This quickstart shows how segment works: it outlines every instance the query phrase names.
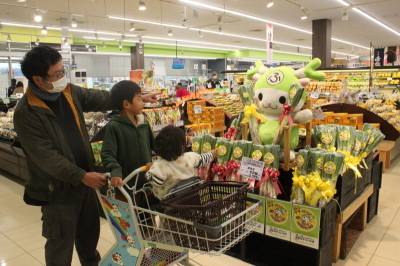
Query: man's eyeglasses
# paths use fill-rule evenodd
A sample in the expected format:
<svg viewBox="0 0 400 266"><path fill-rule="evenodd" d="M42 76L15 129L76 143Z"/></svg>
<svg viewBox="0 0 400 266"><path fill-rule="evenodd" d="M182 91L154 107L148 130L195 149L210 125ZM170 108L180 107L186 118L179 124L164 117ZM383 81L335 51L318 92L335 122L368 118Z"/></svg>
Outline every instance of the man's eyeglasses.
<svg viewBox="0 0 400 266"><path fill-rule="evenodd" d="M54 77L58 79L62 78L66 73L67 69L65 66L62 71L57 73L58 74L50 75L45 75L48 77Z"/></svg>

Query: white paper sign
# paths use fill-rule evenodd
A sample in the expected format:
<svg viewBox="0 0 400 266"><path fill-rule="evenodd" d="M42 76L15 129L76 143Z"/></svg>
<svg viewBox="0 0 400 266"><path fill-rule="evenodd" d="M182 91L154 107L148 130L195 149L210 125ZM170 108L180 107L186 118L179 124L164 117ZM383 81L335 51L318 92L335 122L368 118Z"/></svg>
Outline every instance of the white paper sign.
<svg viewBox="0 0 400 266"><path fill-rule="evenodd" d="M194 112L195 114L199 114L202 113L202 106L200 105L195 105L194 108Z"/></svg>
<svg viewBox="0 0 400 266"><path fill-rule="evenodd" d="M324 114L323 113L321 108L317 108L319 109L313 109L312 111L313 115L313 119L322 120L326 119L325 118Z"/></svg>
<svg viewBox="0 0 400 266"><path fill-rule="evenodd" d="M257 180L260 180L262 175L265 163L264 161L259 161L255 160L245 157L242 158L242 159L240 168L238 173L243 176L249 178Z"/></svg>
<svg viewBox="0 0 400 266"><path fill-rule="evenodd" d="M3 103L6 104L10 103L10 100L8 99L3 99Z"/></svg>
<svg viewBox="0 0 400 266"><path fill-rule="evenodd" d="M318 99L320 94L319 92L312 92L310 96L311 98Z"/></svg>
<svg viewBox="0 0 400 266"><path fill-rule="evenodd" d="M198 69L198 64L194 64L194 68L195 70Z"/></svg>
<svg viewBox="0 0 400 266"><path fill-rule="evenodd" d="M206 70L206 64L202 64L201 67L202 70Z"/></svg>

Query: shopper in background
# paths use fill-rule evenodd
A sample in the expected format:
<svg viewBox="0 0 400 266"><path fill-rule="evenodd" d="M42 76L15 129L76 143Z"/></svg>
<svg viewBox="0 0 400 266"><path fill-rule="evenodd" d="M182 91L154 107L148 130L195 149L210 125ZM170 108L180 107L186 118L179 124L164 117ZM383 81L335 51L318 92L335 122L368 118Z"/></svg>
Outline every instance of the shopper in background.
<svg viewBox="0 0 400 266"><path fill-rule="evenodd" d="M14 89L15 91L16 83L16 79L11 79L11 86L8 88L7 93L7 97L10 97L13 93Z"/></svg>
<svg viewBox="0 0 400 266"><path fill-rule="evenodd" d="M181 180L187 179L191 177L195 176L194 168L200 168L210 163L216 156L216 150L212 150L209 152L200 155L194 152L188 152L184 153L186 146L186 139L184 131L180 128L171 125L162 129L157 136L155 140L155 147L157 155L160 156L146 174L147 179L153 184L153 194L160 199L163 199L171 187Z"/></svg>
<svg viewBox="0 0 400 266"><path fill-rule="evenodd" d="M187 89L183 88L182 87L181 85L177 85L175 88L176 93L176 97L182 98L182 97L190 95L189 91Z"/></svg>
<svg viewBox="0 0 400 266"><path fill-rule="evenodd" d="M100 90L89 90L67 83L61 55L55 49L45 46L40 46L34 48L26 54L21 64L21 71L29 81L28 87L26 92L19 102L14 114L14 127L26 156L29 170L29 177L25 185L24 201L28 204L42 207L43 230L42 234L47 240L45 246L45 253L46 265L54 265L58 266L71 265L74 243L81 263L86 266L98 265L100 256L96 249L100 231L98 206L94 189L98 189L105 184L105 177L100 173L93 172L93 156L85 123L83 112L96 111L103 111L112 109L109 92ZM154 101L155 93L143 97L147 101Z"/></svg>
<svg viewBox="0 0 400 266"><path fill-rule="evenodd" d="M111 182L114 187L122 186L122 179L129 175L132 171L144 165L151 166L151 157L154 146L154 136L150 127L142 112L144 104L142 100L141 89L137 84L131 81L119 81L111 90L111 100L121 113L121 116L114 116L107 125L101 152L102 162L107 172L111 174ZM146 181L144 173L140 173L136 189L141 189ZM131 179L128 184L131 186L135 185L135 179Z"/></svg>
<svg viewBox="0 0 400 266"><path fill-rule="evenodd" d="M221 81L217 80L217 73L214 71L210 73L211 78L205 82L207 82L207 88L216 88L218 84L220 87L220 82Z"/></svg>
<svg viewBox="0 0 400 266"><path fill-rule="evenodd" d="M16 95L18 93L22 93L23 95L24 91L24 86L22 82L20 80L18 83L17 81L16 87L12 94L12 95Z"/></svg>

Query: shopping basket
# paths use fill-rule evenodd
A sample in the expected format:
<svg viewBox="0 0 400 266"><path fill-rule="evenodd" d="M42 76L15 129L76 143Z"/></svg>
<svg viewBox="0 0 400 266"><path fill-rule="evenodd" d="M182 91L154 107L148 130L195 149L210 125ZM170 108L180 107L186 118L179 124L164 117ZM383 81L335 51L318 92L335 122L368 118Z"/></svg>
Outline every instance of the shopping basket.
<svg viewBox="0 0 400 266"><path fill-rule="evenodd" d="M211 181L203 184L198 187L179 196L171 198L161 201L165 214L171 216L189 221L196 222L206 226L217 227L221 225L246 209L246 202L248 183L232 182L225 181L223 182L217 182ZM183 239L174 234L175 242L179 245L185 247L193 247L202 250L214 249L219 243L216 241L198 241L196 237ZM213 235L211 232L200 232L200 236L209 239L219 239L224 233L223 231ZM179 227L181 224L175 224L174 231L179 231L188 230L192 235L196 228ZM241 221L234 222L240 225ZM221 241L226 241L224 236Z"/></svg>

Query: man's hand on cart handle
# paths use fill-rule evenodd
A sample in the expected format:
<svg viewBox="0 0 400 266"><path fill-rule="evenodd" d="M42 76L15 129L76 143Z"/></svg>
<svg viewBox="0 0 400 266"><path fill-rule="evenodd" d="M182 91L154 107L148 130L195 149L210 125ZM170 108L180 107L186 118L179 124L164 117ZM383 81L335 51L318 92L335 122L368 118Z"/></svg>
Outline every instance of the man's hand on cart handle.
<svg viewBox="0 0 400 266"><path fill-rule="evenodd" d="M218 149L216 149L208 151L211 152L214 158L218 157L217 156Z"/></svg>
<svg viewBox="0 0 400 266"><path fill-rule="evenodd" d="M83 183L87 186L88 186L95 189L99 189L104 185L106 184L106 178L103 174L95 172L87 172L83 177L81 181Z"/></svg>
<svg viewBox="0 0 400 266"><path fill-rule="evenodd" d="M123 181L121 177L115 176L113 177L111 177L111 182L112 186L117 187L122 187L123 185Z"/></svg>
<svg viewBox="0 0 400 266"><path fill-rule="evenodd" d="M161 92L153 92L151 93L150 93L142 95L142 101L145 102L155 103L157 102L158 98L157 96L161 94Z"/></svg>

